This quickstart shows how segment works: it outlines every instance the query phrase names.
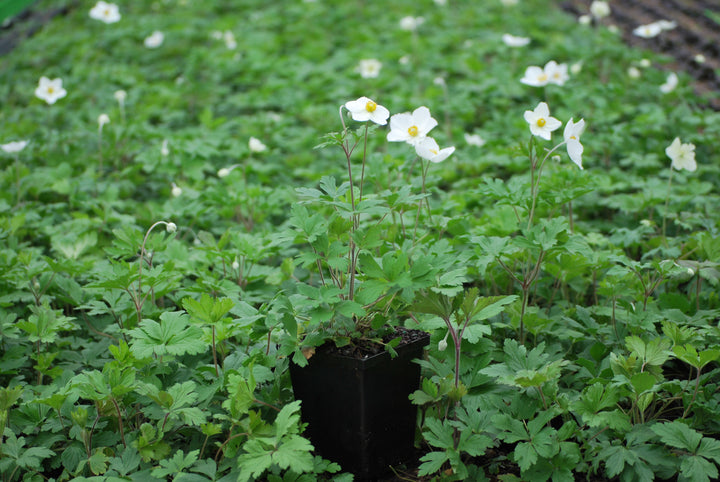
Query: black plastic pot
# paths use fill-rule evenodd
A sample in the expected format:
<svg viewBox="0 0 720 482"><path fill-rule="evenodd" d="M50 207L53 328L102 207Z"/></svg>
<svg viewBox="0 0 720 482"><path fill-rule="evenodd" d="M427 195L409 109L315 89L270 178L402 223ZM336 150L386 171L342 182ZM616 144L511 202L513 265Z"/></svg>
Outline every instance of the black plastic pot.
<svg viewBox="0 0 720 482"><path fill-rule="evenodd" d="M408 462L413 458L417 408L409 400L409 395L419 388L420 366L411 360L422 357L423 349L429 342L429 334L424 333L412 341L396 348L398 356L393 358L386 352L360 359L343 356L320 347L307 366L302 368L293 363L289 364L295 398L302 401L301 410L303 422L308 424L305 434L312 442L318 454L341 465L343 470L354 474L357 480L373 480L388 472L391 466Z"/></svg>

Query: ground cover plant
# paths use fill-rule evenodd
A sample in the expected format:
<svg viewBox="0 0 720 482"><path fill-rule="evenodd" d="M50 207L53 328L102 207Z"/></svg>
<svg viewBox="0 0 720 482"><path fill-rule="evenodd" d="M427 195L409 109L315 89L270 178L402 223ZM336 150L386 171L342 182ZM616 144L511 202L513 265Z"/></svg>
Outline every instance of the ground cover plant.
<svg viewBox="0 0 720 482"><path fill-rule="evenodd" d="M422 361L422 388L410 396L418 408L418 464L394 469L406 480L709 480L718 477L720 417L718 265L720 258L717 136L720 116L695 95L685 73L664 71L665 57L624 47L599 1L583 22L538 0L348 2L336 0L66 2L67 10L0 60L0 477L3 482L53 480L353 480L340 466L313 453L287 373L291 360L301 364L328 335L340 345L362 342L362 327L389 324L430 332L431 344ZM672 22L654 28L659 41ZM56 8L60 2L40 2L35 8Z"/></svg>

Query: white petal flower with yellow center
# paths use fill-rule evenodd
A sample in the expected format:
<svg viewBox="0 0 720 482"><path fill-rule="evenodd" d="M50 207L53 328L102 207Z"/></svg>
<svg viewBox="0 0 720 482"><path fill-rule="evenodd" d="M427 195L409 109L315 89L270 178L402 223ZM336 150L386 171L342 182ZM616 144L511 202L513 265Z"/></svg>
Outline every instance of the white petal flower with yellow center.
<svg viewBox="0 0 720 482"><path fill-rule="evenodd" d="M697 166L695 158L695 145L691 143L681 143L680 138L675 138L671 145L666 148L665 151L667 155L671 160L671 168L678 170L685 169L692 172L696 170Z"/></svg>
<svg viewBox="0 0 720 482"><path fill-rule="evenodd" d="M251 152L260 153L258 152L263 152L267 150L267 146L261 141L255 137L251 137L248 142L248 146Z"/></svg>
<svg viewBox="0 0 720 482"><path fill-rule="evenodd" d="M89 11L89 16L93 19L101 21L108 24L118 22L121 18L117 4L107 3L103 1L98 1L96 5Z"/></svg>
<svg viewBox="0 0 720 482"><path fill-rule="evenodd" d="M164 41L164 36L163 32L159 31L154 31L152 34L144 39L144 43L145 47L153 49L160 47Z"/></svg>
<svg viewBox="0 0 720 482"><path fill-rule="evenodd" d="M562 86L569 78L568 73L568 68L566 63L558 64L555 60L550 60L545 66L543 70L546 75L548 79L548 82L554 84Z"/></svg>
<svg viewBox="0 0 720 482"><path fill-rule="evenodd" d="M418 156L431 162L438 163L443 161L455 151L455 147L453 146L442 149L440 149L436 141L431 137L424 137L415 145L415 149Z"/></svg>
<svg viewBox="0 0 720 482"><path fill-rule="evenodd" d="M350 113L353 119L353 120L363 122L368 120L380 125L386 125L390 114L388 109L372 100L363 96L356 100L347 102L344 106Z"/></svg>
<svg viewBox="0 0 720 482"><path fill-rule="evenodd" d="M582 154L584 149L579 139L585 128L585 122L583 118L576 123L574 123L572 117L567 123L564 132L564 140L566 144L568 154L571 160L581 169L583 169L582 162Z"/></svg>
<svg viewBox="0 0 720 482"><path fill-rule="evenodd" d="M421 142L424 137L437 125L437 121L431 117L429 109L423 105L411 113L394 114L390 119L390 131L387 136L387 140L391 142L406 142L414 146Z"/></svg>
<svg viewBox="0 0 720 482"><path fill-rule="evenodd" d="M382 65L382 63L376 59L361 59L355 71L358 72L362 78L378 78Z"/></svg>
<svg viewBox="0 0 720 482"><path fill-rule="evenodd" d="M14 141L9 143L3 144L0 145L0 149L7 153L16 153L22 151L27 145L29 141Z"/></svg>
<svg viewBox="0 0 720 482"><path fill-rule="evenodd" d="M529 125L532 135L540 137L546 140L550 140L552 132L560 127L563 124L557 119L550 116L548 105L544 102L540 102L534 111L527 110L524 114L524 118Z"/></svg>
<svg viewBox="0 0 720 482"><path fill-rule="evenodd" d="M529 44L531 39L528 37L515 36L507 33L502 35L502 40L507 46L512 47L521 47L525 46Z"/></svg>
<svg viewBox="0 0 720 482"><path fill-rule="evenodd" d="M35 91L35 96L45 101L50 105L54 104L57 100L66 96L67 94L66 90L62 87L62 78L57 78L52 80L44 76L40 78L38 86Z"/></svg>
<svg viewBox="0 0 720 482"><path fill-rule="evenodd" d="M633 30L633 34L639 37L644 38L651 38L655 37L660 34L663 30L662 26L656 22L648 24L639 26Z"/></svg>
<svg viewBox="0 0 720 482"><path fill-rule="evenodd" d="M524 84L532 86L541 87L547 85L549 81L549 77L542 67L535 66L531 66L527 68L523 77L520 81Z"/></svg>

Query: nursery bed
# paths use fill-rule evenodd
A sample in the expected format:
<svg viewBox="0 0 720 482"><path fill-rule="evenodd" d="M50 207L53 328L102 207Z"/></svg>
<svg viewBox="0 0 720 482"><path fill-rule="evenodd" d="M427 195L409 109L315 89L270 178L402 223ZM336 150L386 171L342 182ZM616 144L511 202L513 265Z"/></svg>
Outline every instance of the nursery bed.
<svg viewBox="0 0 720 482"><path fill-rule="evenodd" d="M717 21L720 16L720 5L717 1L699 0L636 0L630 1L610 2L611 13L607 23L616 25L621 31L624 41L634 47L651 49L672 57L672 62L665 67L674 70L684 70L694 77L696 90L701 94L708 95L708 103L715 110L720 109L720 98L716 97L720 90L720 26ZM670 18L678 24L675 29L667 31L654 38L646 39L633 35L632 30L638 26ZM587 14L590 0L565 0L562 4L564 9L576 15ZM696 58L699 54L704 57L704 62L698 62Z"/></svg>

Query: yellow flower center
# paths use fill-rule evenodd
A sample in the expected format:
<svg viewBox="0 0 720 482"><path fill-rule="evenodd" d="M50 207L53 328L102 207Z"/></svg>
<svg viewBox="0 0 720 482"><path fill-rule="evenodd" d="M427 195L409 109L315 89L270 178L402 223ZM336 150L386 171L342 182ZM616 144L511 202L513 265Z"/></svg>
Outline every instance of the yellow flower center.
<svg viewBox="0 0 720 482"><path fill-rule="evenodd" d="M418 130L417 126L414 126L414 125L408 128L408 134L413 137L417 136L418 134Z"/></svg>
<svg viewBox="0 0 720 482"><path fill-rule="evenodd" d="M109 9L105 9L103 13L104 13L104 16L109 17L111 14L111 10Z"/></svg>
<svg viewBox="0 0 720 482"><path fill-rule="evenodd" d="M539 118L537 121L537 125L540 127L542 127L546 125L546 120L543 118Z"/></svg>
<svg viewBox="0 0 720 482"><path fill-rule="evenodd" d="M377 105L374 101L370 100L366 103L366 111L370 112L374 112L376 110L377 106Z"/></svg>
<svg viewBox="0 0 720 482"><path fill-rule="evenodd" d="M547 81L548 79L548 78L547 74L543 73L538 78L539 81Z"/></svg>
<svg viewBox="0 0 720 482"><path fill-rule="evenodd" d="M430 149L430 152L435 155L438 155L438 151L434 149Z"/></svg>
<svg viewBox="0 0 720 482"><path fill-rule="evenodd" d="M52 86L48 86L47 91L48 94L53 94L54 92L54 88Z"/></svg>

